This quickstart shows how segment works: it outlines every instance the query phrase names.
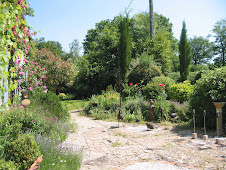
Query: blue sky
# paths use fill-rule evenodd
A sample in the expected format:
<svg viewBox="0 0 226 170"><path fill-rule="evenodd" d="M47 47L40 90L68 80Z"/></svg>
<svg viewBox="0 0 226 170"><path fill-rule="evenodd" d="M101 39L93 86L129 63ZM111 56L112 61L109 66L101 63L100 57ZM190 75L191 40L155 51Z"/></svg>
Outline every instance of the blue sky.
<svg viewBox="0 0 226 170"><path fill-rule="evenodd" d="M64 0L29 0L30 5L34 10L34 17L27 17L26 19L29 25L33 26L35 31L41 30L41 33L36 34L36 38L43 37L47 40L59 41L65 51L69 52L69 45L74 39L78 40L81 45L88 30L94 28L96 23L106 19L112 19L116 16L123 13L130 3L132 1L129 9L130 11L130 16L149 10L149 0ZM205 37L210 34L214 24L221 19L226 18L226 0L154 0L154 12L161 14L170 19L170 22L173 23L173 28L174 36L179 39L182 27L183 20L185 20L189 38L196 36L201 36Z"/></svg>

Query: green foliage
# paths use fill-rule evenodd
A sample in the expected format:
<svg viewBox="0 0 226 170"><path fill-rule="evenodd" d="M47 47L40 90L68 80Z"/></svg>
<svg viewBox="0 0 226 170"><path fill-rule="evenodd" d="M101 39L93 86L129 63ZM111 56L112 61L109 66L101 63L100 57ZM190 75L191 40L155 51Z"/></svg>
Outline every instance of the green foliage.
<svg viewBox="0 0 226 170"><path fill-rule="evenodd" d="M66 94L62 93L61 93L57 96L61 99L59 100L65 100L67 98Z"/></svg>
<svg viewBox="0 0 226 170"><path fill-rule="evenodd" d="M214 26L213 31L212 29L213 35L212 35L215 39L215 49L214 47L215 52L217 55L217 56L214 60L215 63L220 66L225 66L225 56L226 40L225 42L226 38L226 19L221 19L220 21L216 22L216 24Z"/></svg>
<svg viewBox="0 0 226 170"><path fill-rule="evenodd" d="M23 53L25 58L29 50L30 46L31 35L30 31L30 27L27 23L24 18L25 15L32 14L32 10L27 4L26 0L20 2L20 3L16 0L11 1L3 1L0 4L0 39L1 43L0 50L0 79L5 81L9 80L8 87L7 91L12 92L17 88L17 82L15 79L18 73L14 72L7 72L10 70L8 69L15 70L14 62L18 57L18 55L20 59ZM5 90L0 83L0 97Z"/></svg>
<svg viewBox="0 0 226 170"><path fill-rule="evenodd" d="M180 102L188 101L190 96L193 92L194 87L191 84L188 80L187 80L182 83L174 84L171 85L169 89L169 97L170 99L175 101Z"/></svg>
<svg viewBox="0 0 226 170"><path fill-rule="evenodd" d="M161 71L159 65L158 67L156 62L154 62L153 56L148 55L148 53L144 52L137 58L132 61L130 67L128 74L128 81L131 82L139 82L143 81L143 84L147 84L152 78L156 76L160 76L161 75Z"/></svg>
<svg viewBox="0 0 226 170"><path fill-rule="evenodd" d="M146 99L156 99L159 94L159 92L158 83L156 82L151 82L147 84L143 89L143 95L144 95Z"/></svg>
<svg viewBox="0 0 226 170"><path fill-rule="evenodd" d="M68 100L60 102L62 103L66 106L69 111L83 108L85 104L87 104L88 101L86 100Z"/></svg>
<svg viewBox="0 0 226 170"><path fill-rule="evenodd" d="M141 91L142 93L142 85L138 83L134 83L134 85L131 81L128 85L127 83L123 84L123 86L122 97L124 98L129 97L133 97L140 96L142 95Z"/></svg>
<svg viewBox="0 0 226 170"><path fill-rule="evenodd" d="M59 143L55 141L51 140L51 138L40 136L36 136L36 140L39 146L40 150L40 151L43 155L43 160L39 167L42 169L66 169L64 170L68 169L79 170L81 166L82 155L81 154L81 150L76 150L78 151L73 150L73 151L68 148L65 147L65 148L60 147L60 143Z"/></svg>
<svg viewBox="0 0 226 170"><path fill-rule="evenodd" d="M180 119L180 120L184 121L188 121L188 120L191 115L189 115L189 102L185 101L187 102L182 102L184 103L170 101L171 105L172 105L171 112L172 113L177 113Z"/></svg>
<svg viewBox="0 0 226 170"><path fill-rule="evenodd" d="M37 92L33 94L28 98L33 102L31 102L31 106L38 106L36 107L42 106L44 110L45 109L46 109L53 114L54 117L58 117L60 119L67 119L71 116L70 115L67 109L61 103L59 98L55 93L49 92L47 93Z"/></svg>
<svg viewBox="0 0 226 170"><path fill-rule="evenodd" d="M39 63L40 65L46 69L45 79L45 83L48 89L52 91L53 92L59 92L67 87L71 87L73 84L74 78L76 73L72 62L63 60L58 56L57 55L55 56L53 52L52 53L49 49L43 48L41 50L37 50L34 52L34 56L31 56L30 59L32 61L35 63Z"/></svg>
<svg viewBox="0 0 226 170"><path fill-rule="evenodd" d="M179 82L180 78L180 73L178 72L172 72L170 73L166 76L172 79L176 81L174 82Z"/></svg>
<svg viewBox="0 0 226 170"><path fill-rule="evenodd" d="M34 138L31 134L21 134L14 140L10 141L5 144L5 158L8 162L8 160L13 160L18 167L22 170L24 169L28 169L41 153L40 154L39 148Z"/></svg>
<svg viewBox="0 0 226 170"><path fill-rule="evenodd" d="M196 119L198 126L199 124L202 128L203 126L203 111L205 108L207 114L206 119L206 123L207 127L212 128L216 127L216 118L215 120L216 115L216 111L214 106L211 102L218 101L222 101L220 102L226 101L226 67L222 67L222 68L217 69L203 73L201 78L197 81L194 87L194 92L191 96L190 104L191 108L196 110L197 119ZM225 106L223 112L225 112Z"/></svg>
<svg viewBox="0 0 226 170"><path fill-rule="evenodd" d="M192 60L191 60L194 65L206 64L207 63L211 60L214 55L213 50L213 43L212 43L206 38L204 38L200 36L198 37L195 36L190 40L191 44Z"/></svg>
<svg viewBox="0 0 226 170"><path fill-rule="evenodd" d="M118 59L119 73L119 77L120 81L124 82L126 75L127 70L128 70L131 58L131 40L129 28L129 21L128 14L126 17L122 17L122 19L119 26L120 35L119 44L119 52Z"/></svg>
<svg viewBox="0 0 226 170"><path fill-rule="evenodd" d="M182 82L188 79L187 78L187 77L189 73L189 66L191 61L191 57L192 57L190 44L187 38L187 33L185 21L183 21L183 25L181 33L180 41L179 46L179 51L180 55L179 53L180 67L180 72L181 80Z"/></svg>
<svg viewBox="0 0 226 170"><path fill-rule="evenodd" d="M0 169L5 170L18 170L18 168L15 164L14 162L10 161L5 161L4 159L0 159L0 167L1 165Z"/></svg>
<svg viewBox="0 0 226 170"><path fill-rule="evenodd" d="M39 38L36 42L37 42L36 45L39 50L44 49L42 48L48 49L53 52L53 53L56 57L58 55L59 57L60 55L63 60L64 56L64 53L62 47L60 43L56 41L48 41L46 42L44 37Z"/></svg>

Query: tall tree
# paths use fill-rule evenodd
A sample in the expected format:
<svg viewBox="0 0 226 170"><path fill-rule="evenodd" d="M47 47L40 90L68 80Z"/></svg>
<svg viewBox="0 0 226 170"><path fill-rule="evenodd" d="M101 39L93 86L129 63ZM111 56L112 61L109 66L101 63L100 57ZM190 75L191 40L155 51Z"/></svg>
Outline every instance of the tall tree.
<svg viewBox="0 0 226 170"><path fill-rule="evenodd" d="M149 4L150 16L150 33L151 39L154 39L155 37L155 26L154 17L153 4L153 0L149 0Z"/></svg>
<svg viewBox="0 0 226 170"><path fill-rule="evenodd" d="M131 38L129 30L129 22L128 13L127 16L122 18L119 29L120 32L119 47L118 63L119 69L119 78L120 96L121 96L122 84L125 80L127 70L128 70L131 58ZM120 108L121 106L121 97L120 98Z"/></svg>
<svg viewBox="0 0 226 170"><path fill-rule="evenodd" d="M187 38L187 33L185 21L183 21L183 25L180 38L179 47L179 52L180 68L180 73L181 81L185 81L186 80L189 73L189 66L191 62L191 57L192 57L190 44Z"/></svg>
<svg viewBox="0 0 226 170"><path fill-rule="evenodd" d="M223 65L221 66L225 66L225 56L226 40L226 19L223 19L219 21L214 25L213 31L212 29L213 35L214 38L215 36L215 50L217 56L218 54L218 57L216 57L215 61L221 61L219 62Z"/></svg>
<svg viewBox="0 0 226 170"><path fill-rule="evenodd" d="M206 38L204 38L200 36L198 37L194 36L190 41L191 42L192 54L192 60L191 60L194 65L197 65L204 64L208 63L213 56L214 55L213 50L213 43L212 43Z"/></svg>

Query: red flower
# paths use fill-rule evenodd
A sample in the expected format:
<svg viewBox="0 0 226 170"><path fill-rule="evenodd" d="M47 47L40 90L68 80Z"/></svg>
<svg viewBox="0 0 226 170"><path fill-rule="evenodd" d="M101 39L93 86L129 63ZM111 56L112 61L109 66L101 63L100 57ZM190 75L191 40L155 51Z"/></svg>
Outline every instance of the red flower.
<svg viewBox="0 0 226 170"><path fill-rule="evenodd" d="M36 121L32 120L33 123L36 123L34 122Z"/></svg>
<svg viewBox="0 0 226 170"><path fill-rule="evenodd" d="M137 86L140 84L136 83L136 87Z"/></svg>
<svg viewBox="0 0 226 170"><path fill-rule="evenodd" d="M130 84L129 82L129 86L133 85L132 81Z"/></svg>
<svg viewBox="0 0 226 170"><path fill-rule="evenodd" d="M158 86L165 86L165 84L158 84Z"/></svg>
<svg viewBox="0 0 226 170"><path fill-rule="evenodd" d="M161 88L162 90L164 89L162 88Z"/></svg>

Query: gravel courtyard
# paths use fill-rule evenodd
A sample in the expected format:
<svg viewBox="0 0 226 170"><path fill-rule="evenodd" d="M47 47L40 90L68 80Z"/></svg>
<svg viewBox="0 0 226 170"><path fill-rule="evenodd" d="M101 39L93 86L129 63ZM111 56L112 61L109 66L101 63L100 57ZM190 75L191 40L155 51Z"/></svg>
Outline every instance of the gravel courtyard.
<svg viewBox="0 0 226 170"><path fill-rule="evenodd" d="M124 169L129 170L138 169L165 169L163 170L172 169L226 169L226 140L221 144L216 144L215 139L209 137L209 141L205 141L200 138L195 140L191 138L192 131L186 131L174 132L171 127L163 126L155 123L155 129L147 131L146 125L136 124L130 124L120 123L120 128L117 128L118 124L117 122L110 122L98 120L79 115L79 110L71 111L71 121L75 122L78 126L76 133L71 133L63 144L63 146L73 150L83 149L83 158L81 170L119 170Z"/></svg>

